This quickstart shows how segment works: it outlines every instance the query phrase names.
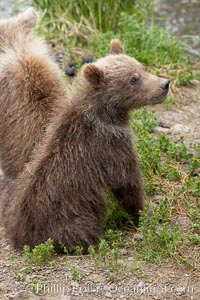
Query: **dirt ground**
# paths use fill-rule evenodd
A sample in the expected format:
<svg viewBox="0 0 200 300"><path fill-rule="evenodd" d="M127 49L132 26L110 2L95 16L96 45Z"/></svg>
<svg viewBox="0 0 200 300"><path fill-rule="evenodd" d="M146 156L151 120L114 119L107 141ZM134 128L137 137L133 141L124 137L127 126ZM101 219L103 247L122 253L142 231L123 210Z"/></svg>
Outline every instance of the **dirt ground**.
<svg viewBox="0 0 200 300"><path fill-rule="evenodd" d="M159 265L142 262L138 265L133 256L129 255L126 251L121 251L119 259L123 264L135 267L136 271L127 275L113 283L109 283L107 270L97 269L88 257L79 257L59 256L54 259L54 265L40 266L33 266L31 272L19 280L26 266L20 253L15 251L10 245L5 235L2 223L0 223L0 299L36 299L40 300L47 299L57 299L62 300L77 299L86 299L90 300L101 299L141 299L148 300L153 299L168 300L181 299L200 299L200 249L194 246L192 253L186 253L194 258L194 268L184 267L178 263L173 263L166 262ZM159 118L159 125L156 129L157 133L163 132L171 136L173 140L177 140L180 136L184 136L187 144L200 143L200 82L194 80L192 85L189 87L176 88L173 93L177 100L175 104L151 106L147 109L155 110ZM73 280L71 276L71 265L78 267L84 274L80 280ZM28 291L33 284L37 291L37 282L41 288L39 295Z"/></svg>

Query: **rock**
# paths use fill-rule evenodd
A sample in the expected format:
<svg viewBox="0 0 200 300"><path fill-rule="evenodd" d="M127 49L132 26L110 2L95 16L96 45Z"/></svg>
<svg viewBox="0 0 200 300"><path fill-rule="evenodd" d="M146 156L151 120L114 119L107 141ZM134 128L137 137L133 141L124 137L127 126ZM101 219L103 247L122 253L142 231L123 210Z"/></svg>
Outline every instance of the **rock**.
<svg viewBox="0 0 200 300"><path fill-rule="evenodd" d="M175 293L179 296L183 296L182 295L186 294L186 287L177 287L175 291L177 292Z"/></svg>
<svg viewBox="0 0 200 300"><path fill-rule="evenodd" d="M108 293L105 293L105 297L109 298L113 298L113 296L110 292L106 292Z"/></svg>
<svg viewBox="0 0 200 300"><path fill-rule="evenodd" d="M93 59L88 57L86 57L82 59L82 64L92 63L93 61Z"/></svg>
<svg viewBox="0 0 200 300"><path fill-rule="evenodd" d="M166 128L160 127L159 126L154 129L154 133L167 133L165 134L170 133L170 129L168 128Z"/></svg>
<svg viewBox="0 0 200 300"><path fill-rule="evenodd" d="M189 82L195 85L200 85L200 80L193 79Z"/></svg>
<svg viewBox="0 0 200 300"><path fill-rule="evenodd" d="M65 75L72 76L76 75L75 74L74 69L70 67L66 68L65 69Z"/></svg>
<svg viewBox="0 0 200 300"><path fill-rule="evenodd" d="M128 257L127 260L130 261L134 261L134 258L132 257Z"/></svg>
<svg viewBox="0 0 200 300"><path fill-rule="evenodd" d="M100 276L98 275L100 274L93 274L89 276L88 279L94 282L100 282L101 280Z"/></svg>
<svg viewBox="0 0 200 300"><path fill-rule="evenodd" d="M127 249L120 249L119 252L120 255L128 255L129 253Z"/></svg>
<svg viewBox="0 0 200 300"><path fill-rule="evenodd" d="M140 288L144 286L146 284L142 281L138 283L138 287Z"/></svg>
<svg viewBox="0 0 200 300"><path fill-rule="evenodd" d="M11 300L41 300L41 298L32 293L25 290L21 290L23 291L20 291L14 295L8 296L8 299Z"/></svg>
<svg viewBox="0 0 200 300"><path fill-rule="evenodd" d="M171 133L175 135L182 134L190 132L190 127L189 127L185 125L180 124L176 124L172 126L171 129Z"/></svg>
<svg viewBox="0 0 200 300"><path fill-rule="evenodd" d="M135 233L134 236L134 240L137 241L142 241L143 239L143 235L138 233Z"/></svg>
<svg viewBox="0 0 200 300"><path fill-rule="evenodd" d="M68 65L70 68L78 66L77 65L77 63L76 62L72 62Z"/></svg>

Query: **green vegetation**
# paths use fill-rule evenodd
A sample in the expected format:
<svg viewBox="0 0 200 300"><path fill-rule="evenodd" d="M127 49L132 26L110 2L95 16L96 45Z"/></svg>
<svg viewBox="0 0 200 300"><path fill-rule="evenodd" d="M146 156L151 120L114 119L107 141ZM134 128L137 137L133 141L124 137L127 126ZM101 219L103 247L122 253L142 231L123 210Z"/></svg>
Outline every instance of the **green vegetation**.
<svg viewBox="0 0 200 300"><path fill-rule="evenodd" d="M83 277L83 273L84 272L80 271L80 269L75 266L72 266L71 268L71 272L72 280L77 280L81 279L82 275Z"/></svg>
<svg viewBox="0 0 200 300"><path fill-rule="evenodd" d="M168 33L162 29L153 26L147 29L147 24L140 14L128 15L122 12L120 20L120 31L117 33L110 32L103 34L98 34L93 37L91 45L94 52L95 49L96 56L99 57L106 55L108 51L109 42L113 36L117 36L123 43L125 47L127 55L133 56L141 62L147 65L152 66L156 66L181 63L183 62L183 52L184 48L182 44L173 36Z"/></svg>
<svg viewBox="0 0 200 300"><path fill-rule="evenodd" d="M37 31L43 35L54 45L62 45L65 49L68 60L78 60L85 55L89 54L96 58L101 57L108 54L108 46L111 38L117 37L123 42L127 54L134 57L151 68L157 68L161 66L166 68L165 72L169 78L173 80L176 85L181 86L188 85L192 79L200 79L200 73L193 71L190 57L186 58L184 54L185 44L181 42L175 37L161 28L154 25L153 1L149 0L137 0L129 1L109 0L93 1L89 0L75 1L69 0L65 1L57 0L41 0L43 1L33 0L35 7L41 11L41 21L38 26ZM159 70L153 70L158 74Z"/></svg>
<svg viewBox="0 0 200 300"><path fill-rule="evenodd" d="M73 20L74 23L80 24L82 19L89 20L90 25L101 32L106 32L110 30L119 26L119 17L121 11L125 11L131 15L134 11L134 0L132 1L127 0L123 1L117 0L93 0L95 1L88 0L78 1L68 0L64 1L60 0L33 0L36 7L42 10L46 10L46 14L48 18L57 16L58 18L63 17L57 25L63 31L63 19L66 19L66 24L64 21L64 25L68 25L67 24L68 19Z"/></svg>
<svg viewBox="0 0 200 300"><path fill-rule="evenodd" d="M24 246L23 256L26 261L30 261L35 264L38 265L42 263L48 262L52 257L54 253L54 249L53 242L50 238L46 242L41 244L37 246L31 251L29 246Z"/></svg>

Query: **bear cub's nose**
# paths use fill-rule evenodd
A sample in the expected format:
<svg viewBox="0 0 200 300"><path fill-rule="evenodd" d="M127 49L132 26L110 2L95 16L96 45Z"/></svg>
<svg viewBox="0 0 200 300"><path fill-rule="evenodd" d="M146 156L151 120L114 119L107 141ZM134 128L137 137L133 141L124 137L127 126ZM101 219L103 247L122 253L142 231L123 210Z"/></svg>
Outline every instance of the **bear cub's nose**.
<svg viewBox="0 0 200 300"><path fill-rule="evenodd" d="M161 84L161 88L165 90L168 90L170 82L170 80L166 79L164 79Z"/></svg>

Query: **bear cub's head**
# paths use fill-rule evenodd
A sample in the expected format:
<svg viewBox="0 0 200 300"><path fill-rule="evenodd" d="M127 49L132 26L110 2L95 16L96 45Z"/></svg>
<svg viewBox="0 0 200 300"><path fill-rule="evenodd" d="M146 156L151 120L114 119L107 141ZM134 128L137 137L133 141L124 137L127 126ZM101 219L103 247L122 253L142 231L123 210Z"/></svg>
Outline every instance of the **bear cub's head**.
<svg viewBox="0 0 200 300"><path fill-rule="evenodd" d="M107 105L111 104L127 110L140 107L144 105L160 103L166 98L169 88L170 81L167 79L160 78L148 72L144 66L135 59L126 55L122 46L118 39L113 39L110 44L110 55L98 60L97 62L83 66L83 76L88 84L97 94L101 94L101 100L105 101Z"/></svg>

